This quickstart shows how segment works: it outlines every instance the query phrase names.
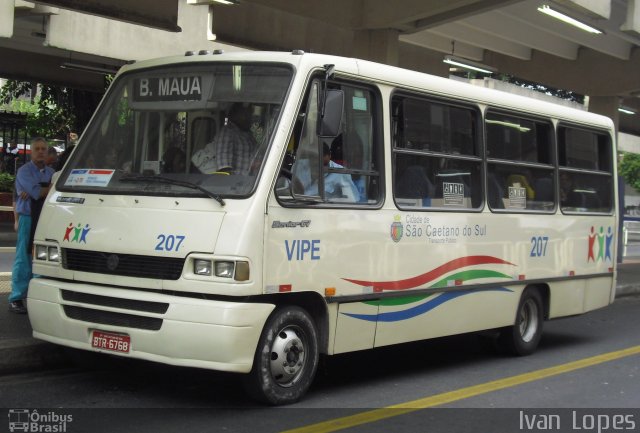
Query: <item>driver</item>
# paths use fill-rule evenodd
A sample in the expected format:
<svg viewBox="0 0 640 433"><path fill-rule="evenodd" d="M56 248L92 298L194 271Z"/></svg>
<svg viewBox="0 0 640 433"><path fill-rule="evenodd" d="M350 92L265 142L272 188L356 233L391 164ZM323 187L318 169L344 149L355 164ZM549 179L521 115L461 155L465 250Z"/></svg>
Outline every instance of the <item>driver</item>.
<svg viewBox="0 0 640 433"><path fill-rule="evenodd" d="M226 125L218 133L212 142L208 143L201 151L195 153L192 159L193 164L202 172L206 173L217 172L223 172L247 175L250 171L252 159L257 149L257 142L250 131L251 121L251 115L248 107L244 107L242 103L234 103L229 109Z"/></svg>

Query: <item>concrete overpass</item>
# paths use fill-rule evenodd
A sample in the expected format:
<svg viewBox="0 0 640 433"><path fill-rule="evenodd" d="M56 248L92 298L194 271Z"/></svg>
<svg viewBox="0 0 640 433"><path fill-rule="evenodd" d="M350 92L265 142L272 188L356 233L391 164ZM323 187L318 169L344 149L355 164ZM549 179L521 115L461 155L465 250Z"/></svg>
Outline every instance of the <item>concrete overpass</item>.
<svg viewBox="0 0 640 433"><path fill-rule="evenodd" d="M256 0L227 0L227 6L213 0L54 0L35 2L0 0L0 76L57 83L89 89L102 89L102 74L116 69L125 62L197 49L232 48L288 50L299 48L307 51L359 57L443 76L448 76L450 65L443 63L444 55L470 60L523 79L588 95L590 110L613 117L621 131L640 136L640 0L326 0L322 1ZM600 32L590 33L539 11L544 5ZM620 107L633 114L621 113Z"/></svg>

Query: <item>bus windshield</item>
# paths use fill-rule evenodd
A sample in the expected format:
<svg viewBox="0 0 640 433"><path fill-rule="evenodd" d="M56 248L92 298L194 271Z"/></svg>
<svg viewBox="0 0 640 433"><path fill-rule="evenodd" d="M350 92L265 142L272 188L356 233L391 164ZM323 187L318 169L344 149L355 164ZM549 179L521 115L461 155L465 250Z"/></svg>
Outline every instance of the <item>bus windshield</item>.
<svg viewBox="0 0 640 433"><path fill-rule="evenodd" d="M79 148L75 150L57 185L59 190L170 196L209 196L241 197L250 195L256 181L292 78L292 69L286 66L270 64L227 64L192 65L150 69L122 75L113 85L106 99L82 138Z"/></svg>

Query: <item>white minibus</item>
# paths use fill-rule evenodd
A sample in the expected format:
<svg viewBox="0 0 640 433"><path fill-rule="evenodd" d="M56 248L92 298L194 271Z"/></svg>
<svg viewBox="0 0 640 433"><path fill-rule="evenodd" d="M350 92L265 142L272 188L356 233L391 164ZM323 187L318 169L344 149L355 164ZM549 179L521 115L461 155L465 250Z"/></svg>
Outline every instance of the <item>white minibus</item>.
<svg viewBox="0 0 640 433"><path fill-rule="evenodd" d="M316 54L259 52L227 53L205 51L123 66L48 195L35 236L33 278L29 287L28 308L35 338L71 347L175 365L241 373L249 394L271 405L299 401L314 380L319 357L462 333L493 330L500 346L519 356L529 354L538 346L545 320L580 314L611 304L615 295L617 217L613 121L608 118L536 100L372 62Z"/></svg>

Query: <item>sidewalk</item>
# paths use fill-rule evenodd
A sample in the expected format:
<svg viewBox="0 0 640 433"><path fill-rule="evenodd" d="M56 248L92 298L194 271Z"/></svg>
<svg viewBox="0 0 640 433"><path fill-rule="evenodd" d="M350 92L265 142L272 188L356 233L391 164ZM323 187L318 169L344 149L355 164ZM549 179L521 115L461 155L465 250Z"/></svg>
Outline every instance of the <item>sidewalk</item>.
<svg viewBox="0 0 640 433"><path fill-rule="evenodd" d="M16 241L17 237L13 227L13 223L9 223L0 221L0 247L11 248L15 249Z"/></svg>
<svg viewBox="0 0 640 433"><path fill-rule="evenodd" d="M34 339L31 335L31 327L27 315L19 315L8 312L8 302L7 298L10 291L10 272L0 272L0 374L7 374L40 369L54 368L70 364L69 355L66 349L60 346ZM640 257L627 259L618 268L617 297L640 294Z"/></svg>
<svg viewBox="0 0 640 433"><path fill-rule="evenodd" d="M616 292L616 297L638 294L640 294L640 257L633 257L629 258L625 258L622 264L618 264L618 270Z"/></svg>

